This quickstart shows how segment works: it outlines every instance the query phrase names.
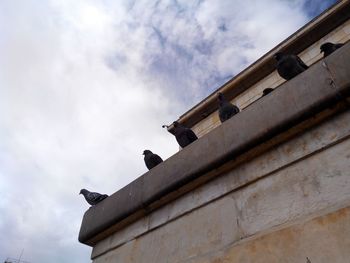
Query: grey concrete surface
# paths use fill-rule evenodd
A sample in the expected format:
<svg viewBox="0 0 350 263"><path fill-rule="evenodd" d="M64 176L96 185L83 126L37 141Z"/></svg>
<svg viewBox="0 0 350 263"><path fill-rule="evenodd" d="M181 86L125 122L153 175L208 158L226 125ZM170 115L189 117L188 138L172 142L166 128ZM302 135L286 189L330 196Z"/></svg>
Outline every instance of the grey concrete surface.
<svg viewBox="0 0 350 263"><path fill-rule="evenodd" d="M349 73L350 69L350 44L348 44L325 60L319 62L306 71L274 91L273 96L267 96L255 103L239 114L197 141L184 149L105 200L98 205L88 210L84 216L79 236L79 241L92 246L114 232L147 214L152 204L165 196L171 194L176 198L176 190L185 185L237 157L261 143L271 138L330 106L330 102L341 93L348 92L350 85ZM123 220L126 224L122 225Z"/></svg>
<svg viewBox="0 0 350 263"><path fill-rule="evenodd" d="M226 252L246 241L248 247L255 247L249 243L255 238L263 237L278 230L293 226L330 213L335 213L346 207L350 207L350 137L338 143L276 171L268 176L262 178L246 187L240 188L205 205L189 212L119 246L100 254L95 254L94 263L105 262L143 263L150 262L156 263L173 262L253 262L245 258L237 257L236 253ZM264 239L254 245L260 248L260 252L255 255L257 262L268 262L269 255L265 255L265 260L257 259L264 256L263 248L268 249L272 255L280 255L285 253L285 259L280 262L297 262L293 257L288 261L289 254L294 255L295 251L286 249L279 243L277 237L267 248ZM344 239L344 235L327 237L335 244L328 244L334 249L331 255L338 253L337 260L350 256L350 250L343 250L349 242L349 238ZM314 248L313 242L326 245L328 243L317 240L325 235L321 233L313 233L320 228L315 228L310 231L314 238L309 241L297 236L290 240L293 244L304 243L310 248ZM326 223L322 225L322 231L327 231L332 226L350 234L349 224L344 221L342 225ZM217 261L221 257L217 254L228 255L227 261ZM318 252L326 257L329 250ZM280 237L288 241L288 233ZM342 247L341 252L333 248L338 246ZM238 253L244 254L244 249Z"/></svg>
<svg viewBox="0 0 350 263"><path fill-rule="evenodd" d="M303 133L267 151L255 158L239 165L222 175L173 201L157 210L102 240L95 245L92 254L93 258L124 244L142 235L144 235L184 215L202 207L217 199L235 191L245 186L248 188L250 183L283 170L297 162L303 162L303 160L345 140L350 137L350 111L346 111L336 116L333 116L326 121L314 126ZM265 228L255 227L257 233ZM302 216L308 215L308 211L303 211ZM240 204L241 209L245 210L242 204ZM310 210L311 214L315 210Z"/></svg>

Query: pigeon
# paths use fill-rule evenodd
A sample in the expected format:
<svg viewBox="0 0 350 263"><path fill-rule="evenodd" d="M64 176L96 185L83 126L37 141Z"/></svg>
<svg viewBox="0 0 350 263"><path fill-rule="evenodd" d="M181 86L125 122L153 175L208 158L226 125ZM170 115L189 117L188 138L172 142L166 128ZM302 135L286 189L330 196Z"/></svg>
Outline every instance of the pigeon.
<svg viewBox="0 0 350 263"><path fill-rule="evenodd" d="M222 123L227 120L229 119L240 111L238 107L232 104L228 101L225 98L222 93L218 93L219 107L219 116L220 120Z"/></svg>
<svg viewBox="0 0 350 263"><path fill-rule="evenodd" d="M287 80L289 80L293 78L299 74L307 69L308 69L308 67L298 56L291 54L286 54L279 52L274 55L275 60L277 61L276 68L278 72L281 77Z"/></svg>
<svg viewBox="0 0 350 263"><path fill-rule="evenodd" d="M267 88L263 90L263 94L262 97L266 96L267 95L273 91L275 89L269 88Z"/></svg>
<svg viewBox="0 0 350 263"><path fill-rule="evenodd" d="M184 126L179 123L180 122L175 121L173 124L174 130L173 128L172 135L173 133L179 145L183 148L190 144L196 140L198 139L198 138L194 132L191 129Z"/></svg>
<svg viewBox="0 0 350 263"><path fill-rule="evenodd" d="M87 202L91 205L95 205L103 200L109 196L105 194L100 194L95 192L91 192L86 189L81 189L79 194L83 194L84 197Z"/></svg>
<svg viewBox="0 0 350 263"><path fill-rule="evenodd" d="M162 158L156 154L153 153L149 150L144 150L143 154L144 156L144 160L147 168L150 170L154 167L163 162Z"/></svg>
<svg viewBox="0 0 350 263"><path fill-rule="evenodd" d="M321 49L320 53L324 52L324 58L331 54L332 53L336 50L344 45L345 44L340 43L336 44L328 42L325 43L320 46L320 51Z"/></svg>

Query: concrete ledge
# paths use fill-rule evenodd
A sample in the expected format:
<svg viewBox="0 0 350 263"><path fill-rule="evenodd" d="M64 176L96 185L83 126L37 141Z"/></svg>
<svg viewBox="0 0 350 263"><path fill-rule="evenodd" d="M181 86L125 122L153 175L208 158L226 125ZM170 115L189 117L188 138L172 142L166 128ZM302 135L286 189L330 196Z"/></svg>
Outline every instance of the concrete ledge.
<svg viewBox="0 0 350 263"><path fill-rule="evenodd" d="M160 228L168 228L168 225L189 215L212 205L220 199L228 199L232 198L229 207L237 207L237 204L244 204L249 198L245 191L253 188L256 190L250 191L250 196L256 196L258 186L272 178L277 178L280 173L286 182L292 180L287 172L291 166L296 167L302 165L309 167L312 159L320 160L325 151L343 155L336 150L338 144L345 145L350 139L350 110L339 111L336 109L319 114L312 122L303 123L274 138L267 143L273 147L268 150L263 145L259 146L264 152L247 161L240 163L235 160L231 162L236 165L212 180L198 187L170 202L149 214L124 227L100 241L94 246L91 257L96 258L128 243L148 235ZM335 180L326 181L327 188L318 189L314 191L317 198L310 202L311 194L302 197L314 205L309 210L304 201L300 206L295 206L299 194L293 190L289 191L295 194L289 203L294 203L294 207L300 208L292 210L289 206L279 207L273 206L279 212L268 218L256 216L260 224L256 228L256 223L244 224L245 218L241 218L244 213L251 206L241 205L240 210L236 211L234 217L227 218L227 222L239 220L241 226L239 239L245 239L244 232L249 236L266 229L266 225L263 221L267 222L268 228L285 222L285 218L281 218L284 210L288 210L288 216L306 217L310 214L313 216L321 210L337 207L344 202L344 196L338 188L336 192L331 190L331 185L336 185L340 177ZM266 212L266 208L260 202L256 214L260 215ZM337 198L330 201L328 192L334 192ZM307 188L304 180L309 177L305 176L303 180L299 178L303 189ZM322 176L318 174L317 179L312 176L312 182L320 182ZM277 184L284 190L284 194L290 189L284 189L284 185ZM280 144L280 137L289 137ZM307 174L306 168L298 168ZM323 205L315 205L318 199ZM341 162L340 158L336 158L336 162ZM324 159L331 159L328 154ZM229 225L224 223L226 230ZM266 203L272 202L269 198ZM198 218L195 222L199 224ZM272 220L274 224L269 224ZM228 235L228 230L224 231ZM340 170L339 166L335 169ZM282 205L282 202L276 202Z"/></svg>
<svg viewBox="0 0 350 263"><path fill-rule="evenodd" d="M324 215L350 205L350 163L349 110L343 113L334 115L326 119L311 129L303 130L302 134L245 163L233 168L229 173L219 177L195 189L100 241L93 247L92 258L94 263L109 262L143 262L164 263L165 258L170 262L190 262L194 263L215 262L215 259L203 260L210 255L216 255L243 242L274 232L278 229L283 229L288 226L297 225L310 219ZM266 170L276 156L280 158L273 163L275 167L283 161L288 164L273 172L266 174ZM235 188L236 181L261 176L263 177L243 187ZM292 157L289 153L292 148L304 157L294 163L284 159ZM345 139L334 143L329 143L337 132L348 134ZM323 148L306 157L303 153L310 147L316 149L317 145ZM299 141L301 137L305 137L297 146L295 140ZM227 186L233 190L225 194ZM240 260L248 263L255 262ZM189 212L183 214L184 209ZM345 241L339 238L339 242ZM206 203L201 205L201 201ZM272 262L282 262L278 260Z"/></svg>
<svg viewBox="0 0 350 263"><path fill-rule="evenodd" d="M79 241L92 246L108 235L116 231L116 225L123 223L127 224L148 213L153 204L161 198L174 192L181 187L196 179L258 145L262 142L280 133L322 110L334 102L340 93L348 94L350 84L350 45L348 44L323 61L317 63L304 73L284 84L270 95L263 98L191 145L187 147L125 187L85 213L79 235Z"/></svg>

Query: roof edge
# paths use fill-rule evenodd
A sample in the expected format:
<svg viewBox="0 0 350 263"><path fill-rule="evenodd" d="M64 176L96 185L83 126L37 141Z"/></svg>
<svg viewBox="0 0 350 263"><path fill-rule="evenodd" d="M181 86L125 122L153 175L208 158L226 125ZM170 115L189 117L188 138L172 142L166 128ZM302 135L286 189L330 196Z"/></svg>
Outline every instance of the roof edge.
<svg viewBox="0 0 350 263"><path fill-rule="evenodd" d="M231 100L240 94L245 91L275 70L275 63L272 57L276 52L283 52L297 54L301 52L336 28L350 18L350 1L345 1L343 2L339 2L330 7L305 25L275 47L269 51L245 69L239 73L230 80L221 86L200 102L179 117L177 121L189 127L191 127L200 121L204 119L218 108L216 95L217 91L223 93L227 99ZM172 126L168 128L171 130Z"/></svg>

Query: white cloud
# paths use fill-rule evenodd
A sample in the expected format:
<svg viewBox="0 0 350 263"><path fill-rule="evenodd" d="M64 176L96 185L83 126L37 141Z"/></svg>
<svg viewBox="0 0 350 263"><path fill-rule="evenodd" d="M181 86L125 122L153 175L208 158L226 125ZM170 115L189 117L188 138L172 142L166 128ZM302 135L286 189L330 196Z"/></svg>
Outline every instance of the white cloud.
<svg viewBox="0 0 350 263"><path fill-rule="evenodd" d="M125 1L40 1L36 0L20 1L11 0L0 3L0 147L0 232L0 261L9 256L17 256L24 247L24 259L33 262L87 262L90 255L90 249L78 243L77 238L83 212L89 207L78 193L82 187L111 194L146 171L143 161L142 151L147 148L166 158L176 152L177 146L172 136L162 129L161 125L174 120L191 106L218 87L224 79L237 73L305 23L307 18L301 9L303 3L278 0L244 2L240 1Z"/></svg>

